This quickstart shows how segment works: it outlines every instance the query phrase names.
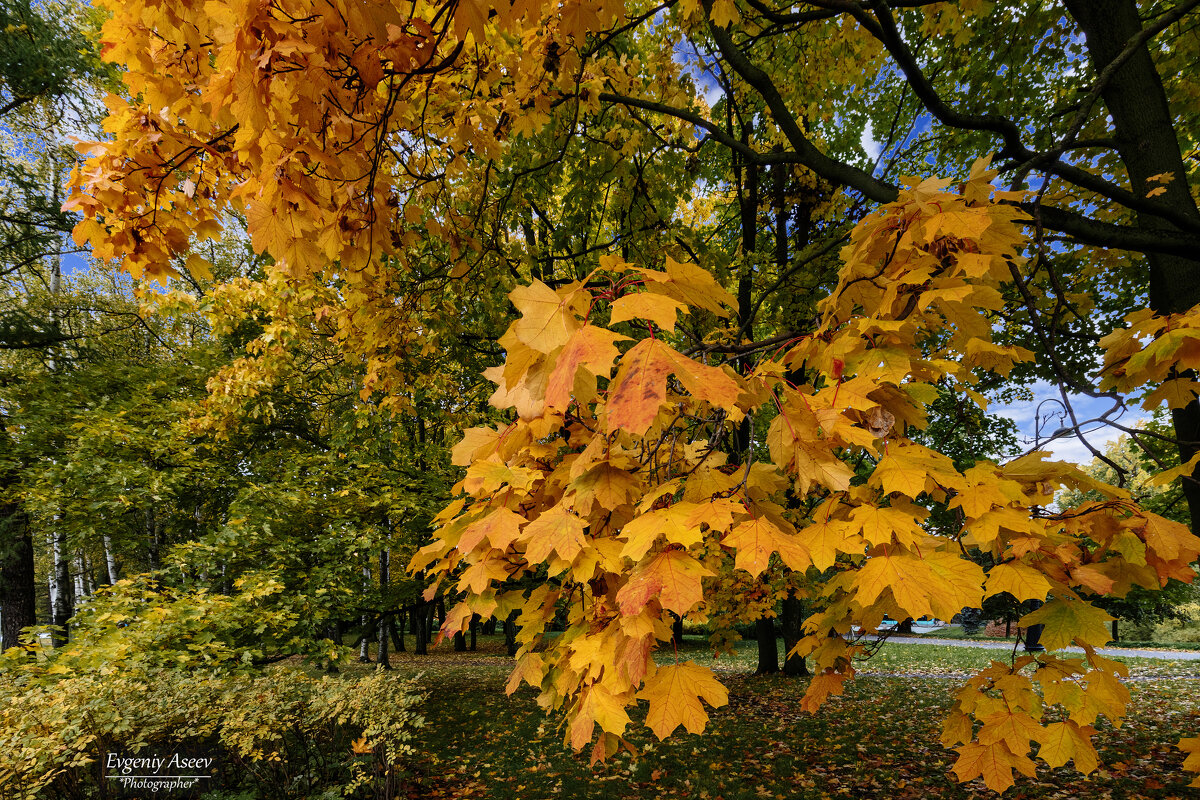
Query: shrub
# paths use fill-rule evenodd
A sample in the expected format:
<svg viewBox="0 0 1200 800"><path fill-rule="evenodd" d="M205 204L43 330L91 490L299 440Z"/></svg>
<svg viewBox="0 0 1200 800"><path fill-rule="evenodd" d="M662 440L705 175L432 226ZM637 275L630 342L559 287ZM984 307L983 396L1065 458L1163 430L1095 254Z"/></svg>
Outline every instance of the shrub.
<svg viewBox="0 0 1200 800"><path fill-rule="evenodd" d="M1182 605L1178 608L1179 618L1166 620L1154 627L1152 639L1161 642L1195 643L1200 642L1200 601Z"/></svg>
<svg viewBox="0 0 1200 800"><path fill-rule="evenodd" d="M278 669L269 674L219 673L152 667L136 674L87 674L37 680L13 672L0 679L0 796L22 800L87 797L95 793L103 779L107 752L159 754L184 753L213 755L218 773L208 788L264 790L270 797L355 796L394 796L413 734L424 722L414 709L421 699L412 682L382 672L356 679L329 676L314 678L289 669Z"/></svg>

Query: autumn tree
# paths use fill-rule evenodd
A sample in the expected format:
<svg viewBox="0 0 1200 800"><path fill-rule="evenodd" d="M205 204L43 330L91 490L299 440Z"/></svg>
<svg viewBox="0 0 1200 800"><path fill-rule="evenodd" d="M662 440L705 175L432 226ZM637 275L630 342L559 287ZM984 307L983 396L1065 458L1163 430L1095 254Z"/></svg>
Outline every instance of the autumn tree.
<svg viewBox="0 0 1200 800"><path fill-rule="evenodd" d="M980 673L961 689L942 741L958 748L957 774L1003 789L1034 762L1095 767L1089 736L1098 714L1119 719L1125 702L1118 666L1094 653L1107 638L1106 615L1083 598L1188 577L1200 543L1185 528L1138 507L1125 492L1036 453L1005 463L962 464L912 440L942 392L982 406L997 374L1046 371L1066 390L1096 392L1080 367L1102 351L1113 403L1149 384L1175 407L1175 431L1189 476L1199 414L1192 382L1197 211L1180 143L1192 142L1194 100L1181 77L1195 43L1179 33L1195 2L1020 4L995 10L983 3L820 1L779 6L721 0L645 6L587 2L542 5L279 3L112 4L105 53L126 68L127 97L110 97L109 142L90 145L68 206L86 216L75 235L137 276L170 277L194 245L243 213L253 246L270 257L264 278L241 289L271 303L282 331L311 316L330 329L329 340L363 362L362 397L403 416L439 388L421 361L450 341L484 341L500 424L470 431L453 456L468 472L411 567L467 595L447 616L443 632L462 631L474 615L520 613L518 682L535 684L544 706L568 714L568 743L604 758L621 745L629 704L644 698L655 733L698 729L725 692L707 669L690 663L657 667L649 656L674 614L706 614L709 580L728 564L756 579L774 562L798 573L829 572L797 649L818 667L804 704L810 711L852 675L857 646L838 635L890 616L946 615L1000 593L1047 603L1022 623L1044 624L1049 647L1082 642L1086 658L1023 657ZM759 268L753 182L784 167L802 167L823 183L804 199L829 205L822 237ZM729 186L741 192L740 267L730 270L699 248ZM1116 333L1086 326L1110 263L1130 275L1125 313L1150 300ZM808 267L809 311L760 331L742 310L786 305L770 295ZM1061 486L1098 490L1105 499L1059 515L1046 507ZM560 601L570 606L568 630L542 651L544 627ZM925 524L931 502L962 512L943 536ZM492 332L459 329L457 310L483 306ZM959 181L902 180L931 161ZM713 82L725 97L723 123L699 93ZM963 549L990 552L996 566L985 576ZM881 138L879 166L866 159L867 126ZM519 316L511 324L495 302L507 292ZM248 369L229 391L246 392L260 374ZM1041 723L1046 702L1066 712L1063 721ZM612 188L613 205L584 192L596 184ZM976 57L982 50L1004 54L1003 71ZM764 424L766 449L745 443ZM803 227L782 213L784 234Z"/></svg>

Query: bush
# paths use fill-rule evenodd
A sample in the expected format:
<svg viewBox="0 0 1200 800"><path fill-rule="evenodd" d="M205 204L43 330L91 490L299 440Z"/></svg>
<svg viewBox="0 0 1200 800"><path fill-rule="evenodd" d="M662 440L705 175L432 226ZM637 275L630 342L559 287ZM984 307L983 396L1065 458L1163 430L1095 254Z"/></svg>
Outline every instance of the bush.
<svg viewBox="0 0 1200 800"><path fill-rule="evenodd" d="M412 682L381 672L357 679L330 677L314 678L288 669L269 674L211 673L153 667L136 675L95 673L37 680L11 672L0 680L0 796L22 800L92 797L104 780L104 763L107 753L169 755L175 752L213 756L217 774L204 789L254 789L273 797L394 797L400 781L404 756L412 751L410 739L423 720L413 709L422 699Z"/></svg>
<svg viewBox="0 0 1200 800"><path fill-rule="evenodd" d="M1166 620L1154 627L1152 638L1156 641L1167 643L1173 642L1184 643L1200 643L1200 601L1181 605L1178 609L1181 618Z"/></svg>

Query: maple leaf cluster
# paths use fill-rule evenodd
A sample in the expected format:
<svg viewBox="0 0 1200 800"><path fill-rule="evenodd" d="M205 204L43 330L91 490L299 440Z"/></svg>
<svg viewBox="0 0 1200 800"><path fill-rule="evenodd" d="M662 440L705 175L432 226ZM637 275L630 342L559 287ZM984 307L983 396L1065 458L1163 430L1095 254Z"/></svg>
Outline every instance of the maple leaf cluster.
<svg viewBox="0 0 1200 800"><path fill-rule="evenodd" d="M963 780L981 775L996 790L1010 786L1014 769L1031 775L1031 755L1088 771L1098 763L1089 740L1099 714L1119 722L1128 696L1117 679L1123 667L1094 653L1108 638L1107 615L1085 598L1190 579L1200 543L1185 527L1139 509L1125 494L1039 452L1002 465L983 461L961 473L946 456L912 441L906 433L922 427L938 381L950 383L969 401L985 402L972 387L982 371L1006 372L1029 352L992 342L988 312L1001 308L1001 289L1023 244L1014 211L988 183L995 173L980 162L957 193L935 180L916 185L859 224L844 252L838 287L822 305L821 325L741 372L700 352L682 353L669 343L680 314L726 315L734 300L703 268L667 259L661 271L608 256L588 279L553 289L537 281L510 294L520 315L501 341L507 360L486 374L497 386L490 402L516 415L507 426L467 430L453 457L466 471L459 498L439 515L437 536L410 564L465 594L446 619L443 635L463 630L472 616L518 613L520 651L508 691L525 682L540 690L540 705L567 713L566 742L602 760L623 746L630 704L649 701L647 723L660 738L680 727L695 733L728 697L709 669L692 663L659 666L651 655L669 637L671 614L703 620L712 611L724 575L757 578L778 563L794 574L816 576L816 611L795 651L812 658L817 672L801 704L810 711L841 689L861 648L846 636L892 617L951 616L996 594L1047 602L1019 622L1042 625L1051 650L1075 642L1085 649L1083 658L1025 657L981 671L960 690L943 739L960 750L955 770ZM727 439L745 418L769 414L765 461L747 453L741 463L731 460ZM955 537L931 535L923 525L930 499L946 503L962 520ZM1046 510L1061 487L1099 491L1107 500L1056 513ZM544 635L559 606L567 609L567 629L555 638ZM987 572L965 556L967 547L989 552L997 565ZM1047 705L1061 708L1063 721L1042 723Z"/></svg>
<svg viewBox="0 0 1200 800"><path fill-rule="evenodd" d="M472 234L472 215L488 166L510 138L532 135L549 121L553 101L563 93L598 96L602 80L579 80L583 36L625 16L622 2L579 0L550 4L522 1L498 6L470 1L361 4L345 0L248 2L238 0L99 2L109 17L102 30L103 57L121 68L126 92L107 95L104 130L111 140L76 145L87 161L73 171L65 209L83 214L73 238L98 258L118 260L133 277L167 281L185 271L198 280L211 280L211 266L197 246L243 224L255 251L270 255L267 275L282 318L304 318L319 309L323 333L350 351L368 354L366 396L378 391L384 409L399 410L414 379L403 354L423 350L422 320L431 315L428 298L398 288L419 244L432 240L442 245L438 278L460 277L471 268L465 260L482 248ZM329 284L338 285L337 302L318 304Z"/></svg>

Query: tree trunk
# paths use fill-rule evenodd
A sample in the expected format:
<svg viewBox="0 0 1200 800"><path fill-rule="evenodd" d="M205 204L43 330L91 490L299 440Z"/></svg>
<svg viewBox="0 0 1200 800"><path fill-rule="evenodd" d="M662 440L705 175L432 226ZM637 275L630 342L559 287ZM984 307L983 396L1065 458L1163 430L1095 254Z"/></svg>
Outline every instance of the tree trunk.
<svg viewBox="0 0 1200 800"><path fill-rule="evenodd" d="M466 639L464 635L461 631L455 631L453 638L453 652L465 652L467 649Z"/></svg>
<svg viewBox="0 0 1200 800"><path fill-rule="evenodd" d="M0 505L0 651L17 646L22 629L36 624L36 604L34 555L31 530L27 516L17 503Z"/></svg>
<svg viewBox="0 0 1200 800"><path fill-rule="evenodd" d="M1139 198L1155 187L1166 189L1153 200L1200 227L1200 211L1191 195L1172 112L1147 44L1136 47L1100 92L1112 121L1114 143L1130 180L1130 190ZM1065 0L1065 6L1085 35L1089 58L1097 75L1127 49L1129 41L1142 31L1137 0ZM1200 256L1148 254L1150 307L1158 314L1178 313L1200 303ZM1184 408L1171 411L1182 462L1186 463L1200 448L1200 406L1195 399ZM1193 532L1200 529L1200 482L1183 480L1181 485L1189 507ZM1137 212L1136 224L1139 229L1173 231L1178 227L1147 212ZM1149 180L1152 176L1170 174L1174 179L1164 185ZM1192 477L1200 480L1200 469Z"/></svg>
<svg viewBox="0 0 1200 800"><path fill-rule="evenodd" d="M438 604L441 600L440 596L437 601L427 604L427 619L425 631L426 639L426 643L430 643L434 640L435 633L439 626L435 621L435 615L437 610Z"/></svg>
<svg viewBox="0 0 1200 800"><path fill-rule="evenodd" d="M427 655L428 651L428 636L427 632L431 611L427 608L425 604L418 604L413 610L412 614L415 624L415 631L414 635L415 639L414 654L419 655Z"/></svg>
<svg viewBox="0 0 1200 800"><path fill-rule="evenodd" d="M119 579L115 555L113 550L110 536L104 533L102 540L104 550L107 573L109 585L115 584Z"/></svg>
<svg viewBox="0 0 1200 800"><path fill-rule="evenodd" d="M516 620L518 612L514 610L505 618L504 625L505 644L508 656L512 657L516 655L518 648L516 640L517 629Z"/></svg>
<svg viewBox="0 0 1200 800"><path fill-rule="evenodd" d="M373 632L370 616L364 613L361 618L362 630L360 642L359 661L365 663L371 663L369 648ZM364 587L364 595L366 595L371 586L372 579L369 565L364 561L362 568Z"/></svg>
<svg viewBox="0 0 1200 800"><path fill-rule="evenodd" d="M86 564L82 553L77 551L74 557L75 572L74 577L74 595L77 601L90 595Z"/></svg>
<svg viewBox="0 0 1200 800"><path fill-rule="evenodd" d="M486 636L491 636L495 635L496 631L497 622L495 617L490 617L483 623L482 630L482 634Z"/></svg>
<svg viewBox="0 0 1200 800"><path fill-rule="evenodd" d="M783 671L786 676L806 676L810 675L804 655L792 654L793 649L803 636L803 624L804 614L803 601L796 596L794 591L790 591L782 603L781 625L785 651Z"/></svg>
<svg viewBox="0 0 1200 800"><path fill-rule="evenodd" d="M758 619L756 623L756 634L758 649L758 664L755 675L779 673L778 650L774 620L772 617L764 616Z"/></svg>
<svg viewBox="0 0 1200 800"><path fill-rule="evenodd" d="M1115 617L1111 624L1111 637L1114 642L1120 641L1119 637L1118 626L1118 621Z"/></svg>
<svg viewBox="0 0 1200 800"><path fill-rule="evenodd" d="M682 647L684 633L682 616L673 614L672 639L673 646L677 649Z"/></svg>
<svg viewBox="0 0 1200 800"><path fill-rule="evenodd" d="M55 514L54 521L55 529L53 533L53 566L57 591L52 610L52 624L59 628L54 635L53 642L56 647L63 646L69 639L68 621L74 614L73 583L69 565L67 537L60 520Z"/></svg>
<svg viewBox="0 0 1200 800"><path fill-rule="evenodd" d="M380 620L378 625L377 648L378 669L391 670L388 651L389 645L389 631L391 618L390 614L385 613ZM379 586L382 599L387 597L389 585L389 551L386 547L380 550L379 569Z"/></svg>
<svg viewBox="0 0 1200 800"><path fill-rule="evenodd" d="M907 617L897 625L896 632L906 634L913 634L913 618Z"/></svg>
<svg viewBox="0 0 1200 800"><path fill-rule="evenodd" d="M406 645L404 635L405 613L405 608L403 606L398 610L399 620L389 620L389 631L391 635L396 652L401 653L406 653Z"/></svg>
<svg viewBox="0 0 1200 800"><path fill-rule="evenodd" d="M470 631L469 651L474 652L477 650L477 633L480 622L480 616L477 614L473 614L471 618L469 627Z"/></svg>

